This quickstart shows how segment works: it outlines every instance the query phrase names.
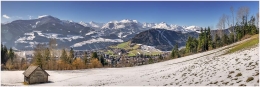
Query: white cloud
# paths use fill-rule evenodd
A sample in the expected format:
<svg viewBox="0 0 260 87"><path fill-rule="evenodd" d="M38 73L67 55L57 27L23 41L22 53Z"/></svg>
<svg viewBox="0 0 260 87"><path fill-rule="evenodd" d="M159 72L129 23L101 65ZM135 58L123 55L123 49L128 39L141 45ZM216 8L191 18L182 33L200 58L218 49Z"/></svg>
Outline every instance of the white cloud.
<svg viewBox="0 0 260 87"><path fill-rule="evenodd" d="M48 16L49 15L41 15L43 16L38 16L38 18L40 18Z"/></svg>
<svg viewBox="0 0 260 87"><path fill-rule="evenodd" d="M11 18L10 17L4 14L3 17L7 19Z"/></svg>
<svg viewBox="0 0 260 87"><path fill-rule="evenodd" d="M33 16L29 15L28 14L29 19L32 19Z"/></svg>

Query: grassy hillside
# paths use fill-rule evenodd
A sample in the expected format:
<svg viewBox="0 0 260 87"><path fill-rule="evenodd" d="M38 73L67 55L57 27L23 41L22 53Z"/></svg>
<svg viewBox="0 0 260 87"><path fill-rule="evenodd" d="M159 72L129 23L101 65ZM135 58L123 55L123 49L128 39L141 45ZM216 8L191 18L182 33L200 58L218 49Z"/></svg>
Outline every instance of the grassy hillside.
<svg viewBox="0 0 260 87"><path fill-rule="evenodd" d="M240 44L235 46L231 49L230 49L229 53L232 53L239 50L246 48L251 47L259 43L259 34L255 34L257 35L254 35L250 37L252 39L247 41L246 41Z"/></svg>
<svg viewBox="0 0 260 87"><path fill-rule="evenodd" d="M134 56L139 53L149 55L157 55L161 53L162 52L156 51L152 51L148 52L140 49L140 45L136 44L131 47L130 44L131 44L129 40L128 42L124 42L113 46L110 46L110 48L118 48L126 50L128 52L127 56ZM113 54L111 50L109 50L105 53L111 54L109 55Z"/></svg>

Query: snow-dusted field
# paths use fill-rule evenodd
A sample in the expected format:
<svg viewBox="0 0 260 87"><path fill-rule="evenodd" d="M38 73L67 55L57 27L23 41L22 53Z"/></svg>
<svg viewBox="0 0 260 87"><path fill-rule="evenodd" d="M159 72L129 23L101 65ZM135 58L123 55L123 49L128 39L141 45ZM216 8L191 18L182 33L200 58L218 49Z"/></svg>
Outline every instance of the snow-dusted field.
<svg viewBox="0 0 260 87"><path fill-rule="evenodd" d="M193 85L203 86L210 85L219 86L228 85L233 85L237 86L240 85L255 86L259 86L259 52L259 47L257 46L230 54L222 55L224 53L228 50L231 45L217 49L193 55L158 63L140 66L133 67L119 68L106 68L92 69L78 70L56 71L52 71L46 70L50 75L49 80L52 83L36 84L32 85L42 85L46 86L49 85L64 86L62 85L71 86L97 86L101 85L112 86L137 86L150 85L154 86L173 85L180 85L184 86ZM22 85L23 79L23 71L1 71L1 85ZM248 77L253 77L252 81L247 82ZM236 74L241 73L241 76Z"/></svg>

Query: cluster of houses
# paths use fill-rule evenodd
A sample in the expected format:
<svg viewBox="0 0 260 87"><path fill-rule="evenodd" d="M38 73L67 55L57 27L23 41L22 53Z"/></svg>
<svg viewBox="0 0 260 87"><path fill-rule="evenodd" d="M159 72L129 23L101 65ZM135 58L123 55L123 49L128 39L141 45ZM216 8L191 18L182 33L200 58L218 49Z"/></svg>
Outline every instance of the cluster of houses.
<svg viewBox="0 0 260 87"><path fill-rule="evenodd" d="M160 60L165 58L167 57L169 53L166 52L162 54L158 55L148 55L138 54L135 56L127 56L126 57L127 53L125 50L119 49L115 49L111 51L115 54L114 55L110 55L101 51L79 51L75 50L74 52L74 56L75 58L79 58L83 59L85 53L87 53L87 58L90 59L91 57L93 52L96 52L100 59L102 55L102 57L106 60L105 61L108 65L106 66L111 67L120 67L137 66L147 64L151 62L151 61L148 60L152 60L153 64L155 62L159 62ZM33 52L23 51L19 51L21 52L17 52L22 58L26 58L27 62L31 62L33 57ZM59 55L61 54L57 54L55 57L55 59L59 59Z"/></svg>
<svg viewBox="0 0 260 87"><path fill-rule="evenodd" d="M100 59L102 55L102 57L103 57L108 65L106 66L111 67L120 67L137 66L147 64L149 63L149 60L152 60L153 64L155 62L159 62L160 60L165 59L168 55L168 53L164 53L159 55L149 55L137 54L137 56L126 56L123 54L127 53L122 50L117 51L119 52L115 52L119 55L110 55L103 52L97 51L97 55L98 55ZM87 57L90 58L91 58L92 52L95 52L93 51L75 51L74 56L78 58L83 58L85 52L87 53Z"/></svg>

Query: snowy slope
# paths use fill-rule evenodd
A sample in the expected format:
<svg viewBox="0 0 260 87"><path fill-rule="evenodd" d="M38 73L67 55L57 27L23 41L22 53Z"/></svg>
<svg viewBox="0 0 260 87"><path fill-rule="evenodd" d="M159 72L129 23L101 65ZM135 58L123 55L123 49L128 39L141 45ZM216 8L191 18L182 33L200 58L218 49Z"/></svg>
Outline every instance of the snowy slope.
<svg viewBox="0 0 260 87"><path fill-rule="evenodd" d="M78 23L86 27L98 28L99 30L103 25L103 23L99 23L92 21L91 21L88 23L86 23L82 21L81 21Z"/></svg>
<svg viewBox="0 0 260 87"><path fill-rule="evenodd" d="M203 86L209 85L220 86L237 86L243 84L249 86L259 86L259 69L259 53L258 55L259 47L257 46L251 48L243 50L231 54L225 55L221 55L226 52L228 48L237 44L234 44L210 51L192 55L176 59L158 63L140 66L133 67L119 68L102 68L96 69L76 70L72 70L54 71L46 70L50 75L49 79L52 83L40 84L32 84L35 86L46 86L50 85L59 86L98 86L102 85L111 86L140 86L149 85L156 86L171 85L186 86L190 85ZM1 71L2 76L1 79L1 85L22 85L23 79L22 71ZM246 82L248 77L253 77L254 79L252 81ZM236 76L239 72L243 76ZM232 70L235 73L231 73Z"/></svg>

